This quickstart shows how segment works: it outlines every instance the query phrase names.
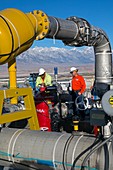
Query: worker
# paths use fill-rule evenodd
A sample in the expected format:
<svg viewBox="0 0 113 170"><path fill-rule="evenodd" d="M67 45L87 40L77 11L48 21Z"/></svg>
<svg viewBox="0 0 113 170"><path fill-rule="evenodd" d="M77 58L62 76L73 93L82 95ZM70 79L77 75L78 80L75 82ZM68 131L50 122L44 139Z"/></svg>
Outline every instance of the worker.
<svg viewBox="0 0 113 170"><path fill-rule="evenodd" d="M51 86L52 85L52 81L51 83L52 79L50 75L46 73L45 69L41 68L39 70L39 75L36 80L36 87L39 87L41 85L47 86Z"/></svg>
<svg viewBox="0 0 113 170"><path fill-rule="evenodd" d="M76 107L75 101L78 96L80 96L77 101L78 102L80 102L81 101L83 96L81 95L85 92L86 88L86 84L84 79L83 76L82 76L78 74L78 69L76 67L72 67L70 68L70 72L72 75L72 79L71 83L72 93L73 106L73 110L74 114L78 114L79 111L78 110Z"/></svg>

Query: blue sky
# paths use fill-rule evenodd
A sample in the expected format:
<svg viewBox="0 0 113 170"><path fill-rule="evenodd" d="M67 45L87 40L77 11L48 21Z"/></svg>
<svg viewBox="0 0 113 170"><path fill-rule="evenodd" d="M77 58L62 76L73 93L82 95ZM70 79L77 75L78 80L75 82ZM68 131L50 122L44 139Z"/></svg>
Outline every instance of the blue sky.
<svg viewBox="0 0 113 170"><path fill-rule="evenodd" d="M21 10L26 13L34 10L40 10L44 11L47 15L65 19L66 18L70 16L74 16L81 17L87 20L90 24L98 27L103 29L107 34L110 40L112 48L113 50L113 0L0 0L0 10L2 10L8 8L16 8ZM62 42L63 41L57 40L54 45L53 40L49 39L45 39L43 40L34 42L32 47L36 46L49 47L53 46L54 47L65 47Z"/></svg>

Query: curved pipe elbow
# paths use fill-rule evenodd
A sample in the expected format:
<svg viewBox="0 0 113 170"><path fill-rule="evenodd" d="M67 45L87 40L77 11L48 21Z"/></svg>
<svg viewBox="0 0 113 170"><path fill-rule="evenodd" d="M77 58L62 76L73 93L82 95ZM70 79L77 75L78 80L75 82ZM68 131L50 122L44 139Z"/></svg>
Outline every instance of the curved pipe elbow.
<svg viewBox="0 0 113 170"><path fill-rule="evenodd" d="M92 46L94 47L95 63L95 78L96 82L103 83L111 84L112 82L112 53L110 43L108 38L105 32L102 30L89 24L85 19L80 18L73 16L75 17L70 17L65 20L60 19L52 17L49 17L50 23L50 27L49 34L45 37L50 38L52 38L61 39L65 45L72 46L78 46L76 47L83 46Z"/></svg>
<svg viewBox="0 0 113 170"><path fill-rule="evenodd" d="M94 47L95 63L95 81L99 83L104 83L111 84L112 82L112 52L110 43L108 38L106 34L103 30L96 27L92 26L85 20L81 18L71 17L72 18L68 18L68 20L72 20L76 23L78 27L79 33L73 42L69 44L66 42L68 45L81 46L85 45L88 46L92 46Z"/></svg>

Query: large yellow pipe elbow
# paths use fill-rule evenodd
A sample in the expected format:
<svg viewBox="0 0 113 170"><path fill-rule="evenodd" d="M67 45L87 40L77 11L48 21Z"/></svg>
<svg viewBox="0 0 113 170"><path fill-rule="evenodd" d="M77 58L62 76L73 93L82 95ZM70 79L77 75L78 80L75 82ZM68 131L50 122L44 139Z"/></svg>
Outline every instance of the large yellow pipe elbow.
<svg viewBox="0 0 113 170"><path fill-rule="evenodd" d="M34 11L26 14L19 10L11 8L10 8L2 11L0 11L0 43L1 41L0 50L0 64L4 64L10 61L16 57L18 55L29 48L32 44L35 39L43 39L48 32L49 28L49 21L47 15L45 14L41 11Z"/></svg>

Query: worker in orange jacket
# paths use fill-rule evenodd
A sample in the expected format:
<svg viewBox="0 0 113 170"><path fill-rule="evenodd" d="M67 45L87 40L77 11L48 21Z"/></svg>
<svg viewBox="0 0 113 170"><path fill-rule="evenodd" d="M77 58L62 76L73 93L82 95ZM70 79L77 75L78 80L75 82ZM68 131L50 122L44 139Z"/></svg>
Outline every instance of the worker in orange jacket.
<svg viewBox="0 0 113 170"><path fill-rule="evenodd" d="M78 96L81 96L78 98L80 99L76 101L80 102L81 99L82 101L81 97L82 99L82 94L85 92L86 88L86 84L84 79L83 76L79 75L78 73L78 69L74 67L72 67L70 68L70 72L72 75L72 81L71 85L72 89L72 99L74 103L73 106L73 111L75 115L77 113L78 115L78 109L76 108L75 101Z"/></svg>

